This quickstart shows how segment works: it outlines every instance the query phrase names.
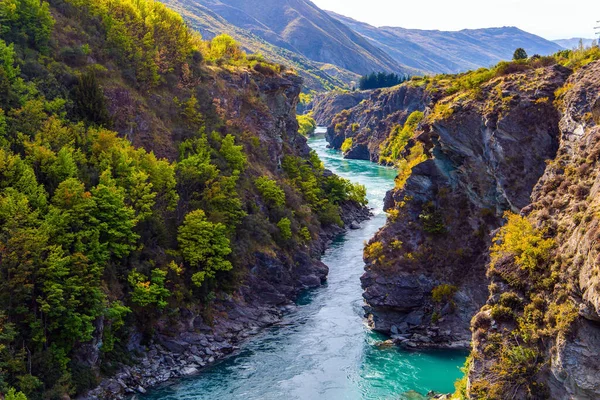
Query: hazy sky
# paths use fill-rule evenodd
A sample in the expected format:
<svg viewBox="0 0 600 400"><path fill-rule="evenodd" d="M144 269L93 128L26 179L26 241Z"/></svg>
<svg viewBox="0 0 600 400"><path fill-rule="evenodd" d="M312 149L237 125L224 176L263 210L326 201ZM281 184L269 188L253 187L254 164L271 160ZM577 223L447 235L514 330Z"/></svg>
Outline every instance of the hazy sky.
<svg viewBox="0 0 600 400"><path fill-rule="evenodd" d="M594 38L594 27L600 24L595 22L600 19L600 0L445 0L410 0L311 0L320 7L377 26L396 26L408 28L450 30L458 30L466 28L474 28L514 26L549 39L561 39L575 37Z"/></svg>

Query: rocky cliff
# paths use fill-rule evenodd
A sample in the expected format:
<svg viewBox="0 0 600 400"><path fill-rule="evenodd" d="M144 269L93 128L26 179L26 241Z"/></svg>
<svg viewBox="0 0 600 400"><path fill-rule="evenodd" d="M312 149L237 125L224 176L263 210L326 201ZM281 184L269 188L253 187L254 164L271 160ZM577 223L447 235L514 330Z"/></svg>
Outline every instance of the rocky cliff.
<svg viewBox="0 0 600 400"><path fill-rule="evenodd" d="M469 348L470 339L469 320L485 301L487 294L486 262L491 232L500 226L502 213L506 210L518 210L528 204L532 190L544 171L546 160L553 159L557 148L559 115L552 104L554 93L568 77L568 71L559 65L521 74L499 77L483 85L478 95L467 97L456 95L439 100L427 113L425 119L404 152L408 160L416 149L425 154L410 171L400 171L409 176L388 195L386 204L390 217L386 226L373 238L366 251L367 270L362 279L370 323L377 330L396 335L398 341L412 346L455 347ZM441 114L438 107L451 103L451 111Z"/></svg>
<svg viewBox="0 0 600 400"><path fill-rule="evenodd" d="M502 63L492 69L412 81L395 88L373 92L368 99L334 117L327 136L333 148L344 147L347 156L395 163L399 170L396 188L386 195L387 223L365 247L366 271L362 278L368 320L373 329L390 335L396 344L411 348L473 348L467 383L458 394L463 398L513 399L517 398L598 399L600 384L597 358L600 333L597 282L599 256L598 237L598 174L600 99L600 63L597 48L519 63Z"/></svg>
<svg viewBox="0 0 600 400"><path fill-rule="evenodd" d="M421 87L404 84L397 87L364 92L368 97L351 108L342 110L331 120L326 137L331 147L340 150L346 140L349 146L345 151L345 157L352 159L370 160L374 162L379 162L380 146L390 135L394 127L405 123L410 114L415 111L423 111L426 107L430 100L430 93ZM334 104L338 102L349 103L357 100L357 95L340 95L333 99L315 105L313 115L327 115L328 120L330 113L326 110L337 108Z"/></svg>
<svg viewBox="0 0 600 400"><path fill-rule="evenodd" d="M342 92L338 91L332 91L334 92L319 93L315 94L311 102L306 107L305 112L312 112L312 116L319 126L330 126L335 116L341 112L352 108L356 106L361 102L369 97L369 91Z"/></svg>
<svg viewBox="0 0 600 400"><path fill-rule="evenodd" d="M257 249L248 254L246 249L239 249L245 254L244 271L233 292L220 292L212 302L210 315L208 320L205 306L181 307L173 314L160 319L155 324L151 340L135 328L128 335L127 351L140 355L131 366L121 366L114 378L105 379L98 388L85 395L81 399L120 399L135 393L144 393L146 388L168 380L198 373L200 369L233 352L242 341L281 319L285 312L294 307L293 303L300 291L321 286L326 280L329 268L318 259L334 237L344 230L335 224L320 226L315 240L306 245L291 246L275 253L271 248ZM308 158L310 151L305 138L299 134L295 111L303 80L293 74L271 76L249 71L231 72L220 71L206 77L205 96L218 102L219 113L228 120L230 125L236 125L259 140L263 149L259 166L276 172L284 157L291 155ZM369 218L369 210L349 201L341 203L341 217L344 225ZM98 360L98 350L86 345L79 355L82 361ZM261 234L258 220L248 224L249 233ZM245 246L257 247L252 243L257 239L248 236L237 238ZM267 213L268 205L254 197L257 205ZM120 106L115 106L115 120L121 119ZM133 139L141 137L136 129ZM300 197L293 201L303 202Z"/></svg>
<svg viewBox="0 0 600 400"><path fill-rule="evenodd" d="M530 204L521 210L522 221L506 224L506 232L498 238L500 247L493 252L493 261L489 267L492 291L486 305L473 320L473 358L469 375L471 398L512 398L595 399L600 397L600 301L598 281L598 270L600 263L600 223L598 211L600 206L600 61L581 68L567 80L556 106L560 109L559 136L560 144L557 155L548 165L533 192ZM536 254L530 264L524 262L522 251L512 247L509 236L521 223L529 229L519 229L521 243L526 245L527 254ZM542 252L541 238L549 243L550 249Z"/></svg>

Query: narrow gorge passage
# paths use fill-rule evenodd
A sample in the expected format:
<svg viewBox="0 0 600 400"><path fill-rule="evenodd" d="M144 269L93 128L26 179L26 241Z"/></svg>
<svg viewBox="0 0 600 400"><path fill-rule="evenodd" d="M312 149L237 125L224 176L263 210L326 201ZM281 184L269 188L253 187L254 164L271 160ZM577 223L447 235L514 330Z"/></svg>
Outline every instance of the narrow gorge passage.
<svg viewBox="0 0 600 400"><path fill-rule="evenodd" d="M327 149L327 143L321 135L311 139L309 144L317 152L327 168L339 175L366 186L369 200L375 216L361 225L361 229L350 231L338 239L322 258L330 268L328 283L321 288L305 294L298 302L299 307L280 323L247 343L238 354L204 371L199 375L156 390L142 398L146 400L241 399L285 400L300 399L398 399L402 394L412 390L424 395L431 390L442 392L453 392L453 383L461 375L459 368L464 363L465 354L461 352L409 352L396 348L379 347L375 345L384 338L371 332L364 324L360 280L364 266L362 258L363 246L385 222L386 216L382 209L385 193L394 186L395 170L365 161L344 160L339 152Z"/></svg>

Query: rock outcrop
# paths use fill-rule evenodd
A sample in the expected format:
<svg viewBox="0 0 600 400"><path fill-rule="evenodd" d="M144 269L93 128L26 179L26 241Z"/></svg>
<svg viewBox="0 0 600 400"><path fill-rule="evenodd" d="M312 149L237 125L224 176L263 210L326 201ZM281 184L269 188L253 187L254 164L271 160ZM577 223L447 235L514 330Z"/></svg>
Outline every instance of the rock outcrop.
<svg viewBox="0 0 600 400"><path fill-rule="evenodd" d="M556 158L549 164L532 194L531 203L520 212L544 237L554 243L554 250L540 258L529 275L512 255L506 256L490 267L490 275L495 289L484 307L474 320L473 362L469 375L472 399L484 395L504 399L513 398L600 399L600 288L599 284L600 252L600 122L600 61L581 68L568 79L558 105L561 112L560 127L560 145ZM504 379L500 376L502 357L515 349L530 356L519 359L517 364L522 374L509 373ZM497 311L503 304L502 300L515 295L522 299L522 303L512 307L512 315L501 319ZM522 276L517 285L511 276Z"/></svg>
<svg viewBox="0 0 600 400"><path fill-rule="evenodd" d="M339 150L346 139L352 139L352 146L345 154L345 158L369 160L379 163L380 146L389 136L395 126L404 124L411 113L415 111L424 111L430 100L431 94L422 87L405 84L393 88L362 92L369 94L368 98L362 101L352 108L343 110L334 117L329 125L326 137L331 147ZM319 115L323 107L330 103L315 105L313 115Z"/></svg>
<svg viewBox="0 0 600 400"><path fill-rule="evenodd" d="M315 94L312 100L303 111L307 111L312 112L312 116L319 126L330 126L335 116L341 112L352 108L356 106L370 95L368 91L360 91L348 92L332 91L334 92L319 93Z"/></svg>
<svg viewBox="0 0 600 400"><path fill-rule="evenodd" d="M491 232L500 226L502 213L507 210L516 211L527 205L534 186L544 172L546 160L554 159L558 144L558 113L552 104L554 93L568 77L568 70L554 66L537 71L497 78L485 84L477 97L459 99L451 97L439 101L452 104L452 111L442 116L431 109L405 153L418 146L423 146L427 159L415 166L404 184L387 195L386 207L390 215L387 225L373 238L366 251L367 269L362 279L370 324L376 330L396 335L399 342L422 347L469 347L471 336L469 321L487 298L486 262Z"/></svg>

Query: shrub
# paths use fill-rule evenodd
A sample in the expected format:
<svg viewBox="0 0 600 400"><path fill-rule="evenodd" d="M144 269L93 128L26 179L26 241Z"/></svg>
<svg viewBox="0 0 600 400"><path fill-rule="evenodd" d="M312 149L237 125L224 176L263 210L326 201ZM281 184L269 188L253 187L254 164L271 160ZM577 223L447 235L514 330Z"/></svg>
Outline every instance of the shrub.
<svg viewBox="0 0 600 400"><path fill-rule="evenodd" d="M456 286L448 284L442 284L432 289L432 300L437 303L446 302L451 300L458 290Z"/></svg>
<svg viewBox="0 0 600 400"><path fill-rule="evenodd" d="M444 222L443 216L439 210L435 208L434 204L432 202L428 202L423 206L423 210L419 217L420 220L423 225L423 230L428 233L433 234L441 234L446 232L446 228Z"/></svg>
<svg viewBox="0 0 600 400"><path fill-rule="evenodd" d="M385 258L384 251L384 245L380 242L374 242L365 247L364 258L370 260L375 264L379 263L380 264L384 263Z"/></svg>
<svg viewBox="0 0 600 400"><path fill-rule="evenodd" d="M353 139L351 138L346 138L341 147L341 151L344 153L346 153L352 148L353 144Z"/></svg>
<svg viewBox="0 0 600 400"><path fill-rule="evenodd" d="M315 120L309 115L297 115L297 119L299 126L299 133L305 136L307 136L312 135L315 131L317 127L317 124Z"/></svg>
<svg viewBox="0 0 600 400"><path fill-rule="evenodd" d="M289 218L285 217L279 221L277 225L279 229L281 238L284 240L290 240L292 237L291 222Z"/></svg>
<svg viewBox="0 0 600 400"><path fill-rule="evenodd" d="M501 305L494 305L491 310L491 315L492 319L499 322L503 322L512 320L514 317L513 311L508 307Z"/></svg>
<svg viewBox="0 0 600 400"><path fill-rule="evenodd" d="M514 53L513 56L514 61L525 60L529 57L528 56L526 52L523 48L517 48Z"/></svg>
<svg viewBox="0 0 600 400"><path fill-rule="evenodd" d="M212 39L209 44L209 48L206 56L207 60L215 61L220 60L240 60L245 58L245 54L237 42L230 36L225 34L221 34Z"/></svg>
<svg viewBox="0 0 600 400"><path fill-rule="evenodd" d="M499 304L514 310L522 306L522 300L516 293L512 292L507 292L500 295Z"/></svg>
<svg viewBox="0 0 600 400"><path fill-rule="evenodd" d="M495 243L491 248L491 262L493 267L503 256L509 256L513 257L517 265L524 269L534 270L539 264L545 261L554 245L553 239L544 239L542 233L538 230L525 218L515 214L508 212L504 214L507 222L494 239Z"/></svg>
<svg viewBox="0 0 600 400"><path fill-rule="evenodd" d="M260 194L264 200L272 206L277 207L284 207L286 200L285 192L279 186L276 181L269 178L265 176L256 179L254 183Z"/></svg>

